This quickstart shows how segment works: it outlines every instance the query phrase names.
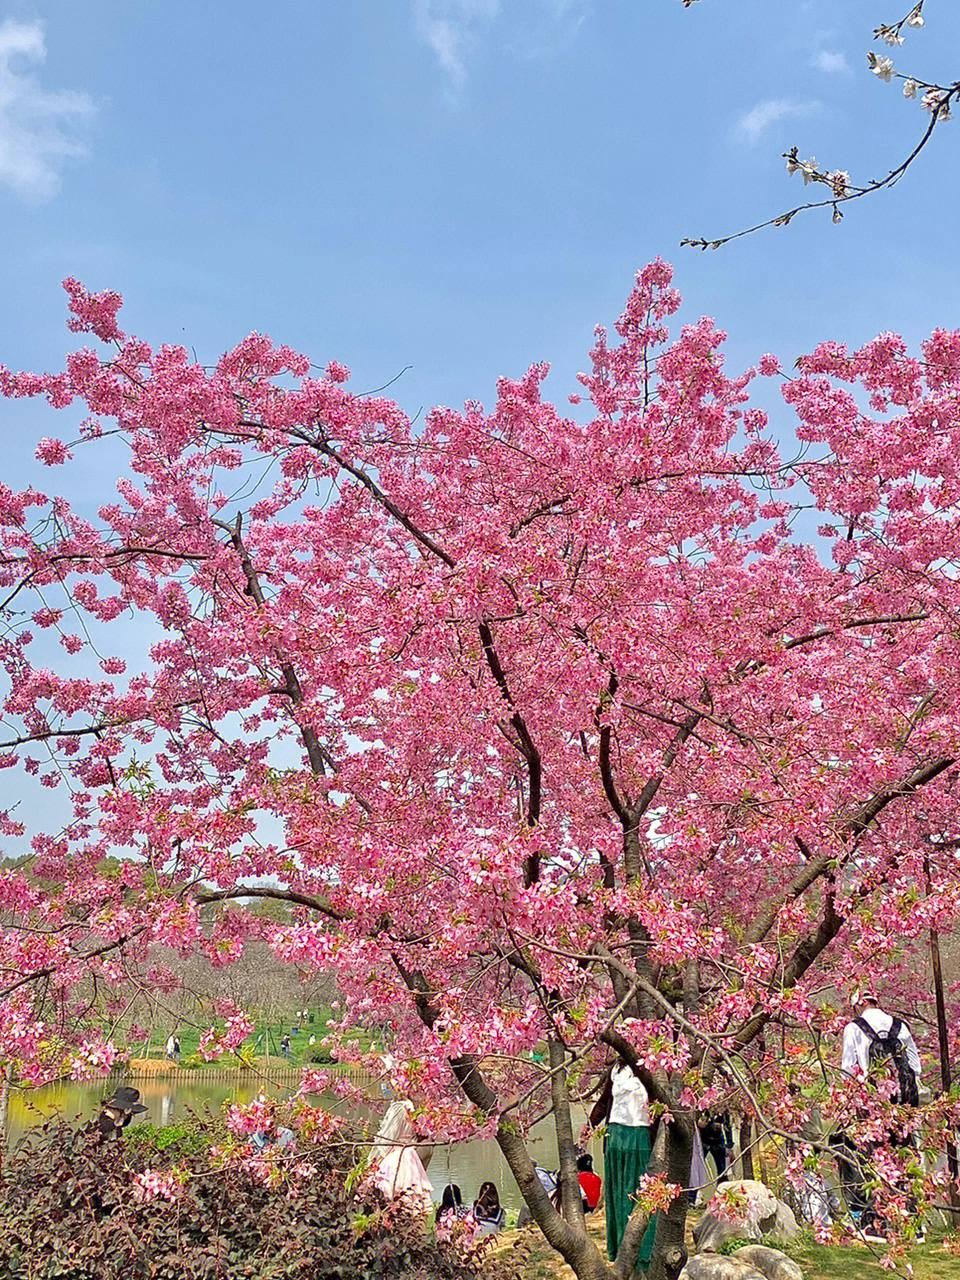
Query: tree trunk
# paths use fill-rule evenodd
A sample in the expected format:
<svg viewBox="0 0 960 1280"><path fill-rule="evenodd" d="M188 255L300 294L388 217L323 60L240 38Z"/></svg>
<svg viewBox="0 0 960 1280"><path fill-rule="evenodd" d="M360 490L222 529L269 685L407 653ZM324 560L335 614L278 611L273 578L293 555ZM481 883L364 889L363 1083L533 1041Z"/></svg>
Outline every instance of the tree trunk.
<svg viewBox="0 0 960 1280"><path fill-rule="evenodd" d="M686 1218L689 1204L686 1189L690 1184L693 1144L691 1121L674 1121L668 1130L666 1155L667 1181L684 1188L671 1204L668 1211L659 1215L653 1253L648 1273L649 1280L676 1280L687 1259L685 1240Z"/></svg>
<svg viewBox="0 0 960 1280"><path fill-rule="evenodd" d="M574 1138L566 1072L566 1051L564 1045L556 1040L549 1040L549 1058L551 1069L551 1091L560 1167L560 1194L563 1216L578 1231L585 1232L585 1224L578 1176L576 1143Z"/></svg>
<svg viewBox="0 0 960 1280"><path fill-rule="evenodd" d="M942 968L938 932L934 929L930 930L930 950L936 1009L942 1095L949 1094L952 1083L952 1076ZM957 1187L960 1176L960 1163L956 1139L948 1138L946 1145L946 1157L950 1181L949 1196L952 1209L950 1214L955 1229L960 1221L960 1192ZM924 865L927 895L931 890L931 869L929 852L924 852Z"/></svg>
<svg viewBox="0 0 960 1280"><path fill-rule="evenodd" d="M754 1172L752 1138L752 1125L750 1115L744 1114L741 1119L739 1134L739 1139L741 1155L741 1176L745 1179L754 1179Z"/></svg>
<svg viewBox="0 0 960 1280"><path fill-rule="evenodd" d="M938 932L932 930L930 935L931 955L935 991L941 1075L941 1092L948 1095L952 1085L950 1053ZM951 1217L955 1228L960 1220L960 1194L957 1186L960 1175L960 1164L956 1139L948 1139L946 1145L946 1156L950 1180L949 1195L952 1208Z"/></svg>
<svg viewBox="0 0 960 1280"><path fill-rule="evenodd" d="M0 1164L7 1145L7 1133L9 1117L10 1083L10 1077L11 1069L7 1064L2 1071L2 1085L0 1085Z"/></svg>

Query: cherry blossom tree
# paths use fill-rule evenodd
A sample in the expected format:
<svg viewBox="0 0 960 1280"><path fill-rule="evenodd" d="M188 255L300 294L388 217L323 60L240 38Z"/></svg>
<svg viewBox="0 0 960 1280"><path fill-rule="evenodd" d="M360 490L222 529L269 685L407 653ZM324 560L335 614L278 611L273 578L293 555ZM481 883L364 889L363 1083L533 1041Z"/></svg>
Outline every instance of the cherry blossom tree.
<svg viewBox="0 0 960 1280"><path fill-rule="evenodd" d="M786 377L772 354L738 375L724 371L722 331L703 318L670 340L665 322L680 307L668 266L659 260L641 270L612 337L600 328L570 411L542 398L546 364L498 382L496 405L433 409L419 430L390 399L350 394L343 365L315 371L306 358L255 333L207 369L177 346L154 347L119 330L120 297L66 282L73 330L90 340L55 375L0 371L5 396L39 396L80 426L78 440L42 439L37 455L56 466L83 451L123 447L124 472L93 518L61 498L0 486L4 717L0 756L12 796L19 768L69 801L66 819L32 832L12 804L3 815L0 1054L23 1082L106 1069L131 974L161 990L176 977L149 961L158 944L228 965L254 935L303 972L335 971L344 998L339 1055L351 1059L350 1027L371 1018L390 1029L390 1059L367 1058L416 1102L420 1138L495 1137L544 1236L582 1278L629 1277L651 1209L660 1209L651 1275L663 1280L681 1269L694 1120L704 1107L731 1106L792 1145L791 1174L827 1158L823 1145L800 1134L814 1101L862 1142L895 1239L908 1239L919 1210L946 1199L946 1175L878 1139L898 1112L881 1090L837 1076L835 1040L851 991L874 985L931 1046L926 939L954 929L960 909L960 582L960 333L935 332L916 355L889 333L854 351L827 341ZM652 1164L615 1264L603 1260L586 1231L576 1188L577 1108L611 1061L630 1063L644 1080L659 1118ZM529 1126L548 1112L557 1131L565 1217L545 1198L527 1147ZM938 1096L901 1120L934 1147L960 1118L957 1102ZM238 1045L250 1027L241 1010L220 1006L209 1050ZM144 661L131 641L130 619L150 619L154 640ZM759 404L777 379L784 404L775 432ZM244 910L264 897L291 904L289 919Z"/></svg>

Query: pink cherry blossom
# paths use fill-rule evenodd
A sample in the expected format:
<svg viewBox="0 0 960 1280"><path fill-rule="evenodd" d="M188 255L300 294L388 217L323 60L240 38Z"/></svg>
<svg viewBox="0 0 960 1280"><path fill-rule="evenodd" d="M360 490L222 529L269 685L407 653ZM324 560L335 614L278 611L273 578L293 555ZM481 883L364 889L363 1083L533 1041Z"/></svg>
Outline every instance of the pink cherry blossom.
<svg viewBox="0 0 960 1280"><path fill-rule="evenodd" d="M0 766L59 786L67 812L33 824L11 803L0 819L6 862L0 874L0 1055L26 1083L110 1066L91 989L119 1016L132 984L172 994L181 980L157 956L161 946L227 970L257 938L304 975L333 971L342 994L328 1038L332 1053L414 1100L418 1139L497 1138L543 1229L569 1261L588 1255L536 1196L525 1136L548 1109L569 1147L567 1090L588 1093L614 1059L634 1064L669 1132L659 1189L687 1185L694 1116L728 1106L797 1141L814 1105L871 1150L898 1124L938 1152L960 1123L960 1103L936 1095L910 1115L880 1086L839 1075L837 1042L854 992L869 984L912 1025L926 1063L938 1057L928 969L930 930L952 934L960 921L960 364L960 334L938 330L916 351L888 332L856 349L829 339L782 377L780 413L753 401L755 380L782 370L769 353L741 373L727 368L724 331L706 317L669 329L682 303L661 259L640 272L613 329L598 328L578 384L576 420L544 398L545 362L498 381L491 405L437 406L415 423L389 398L350 393L339 361L320 375L307 357L256 333L206 368L179 344L153 345L119 329L119 297L67 282L72 330L93 336L57 373L0 372L5 397L35 396L86 419L79 450L109 431L127 450L122 474L79 502L0 484L0 586L5 600ZM873 1160L897 1240L913 1230L908 1189L940 1196L934 1159L918 1174L891 1152ZM200 1053L239 1052L252 1027L241 1009L213 1008ZM660 1249L682 1241L687 1199L662 1192ZM295 1101L304 1139L332 1124L305 1094ZM69 463L64 447L45 437L40 457ZM258 1156L257 1177L286 1176ZM275 913L245 909L272 897ZM253 1118L233 1116L236 1139Z"/></svg>

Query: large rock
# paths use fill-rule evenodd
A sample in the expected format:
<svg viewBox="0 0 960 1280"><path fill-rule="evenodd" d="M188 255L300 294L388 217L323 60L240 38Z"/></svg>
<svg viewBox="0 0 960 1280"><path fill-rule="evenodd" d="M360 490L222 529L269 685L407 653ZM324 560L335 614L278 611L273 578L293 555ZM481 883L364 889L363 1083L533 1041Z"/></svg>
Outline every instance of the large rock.
<svg viewBox="0 0 960 1280"><path fill-rule="evenodd" d="M797 1222L791 1210L784 1204L763 1184L755 1180L736 1180L723 1183L718 1187L715 1198L726 1202L726 1209L722 1217L707 1211L693 1229L694 1244L699 1252L717 1252L730 1240L739 1239L759 1243L768 1237L781 1240L790 1239L798 1234Z"/></svg>
<svg viewBox="0 0 960 1280"><path fill-rule="evenodd" d="M765 1280L764 1274L745 1261L737 1257L708 1253L701 1253L690 1258L680 1273L679 1280Z"/></svg>
<svg viewBox="0 0 960 1280"><path fill-rule="evenodd" d="M738 1248L733 1256L746 1262L751 1266L763 1273L767 1280L803 1280L803 1272L799 1265L780 1251L763 1245L751 1244Z"/></svg>
<svg viewBox="0 0 960 1280"><path fill-rule="evenodd" d="M693 1229L694 1244L698 1253L717 1254L730 1240L745 1240L759 1243L762 1239L759 1228L746 1222L729 1222L717 1218L707 1211Z"/></svg>
<svg viewBox="0 0 960 1280"><path fill-rule="evenodd" d="M780 1240L793 1240L799 1233L799 1226L793 1210L783 1201L777 1200L775 1214L772 1222L768 1220L764 1221L760 1224L764 1237Z"/></svg>

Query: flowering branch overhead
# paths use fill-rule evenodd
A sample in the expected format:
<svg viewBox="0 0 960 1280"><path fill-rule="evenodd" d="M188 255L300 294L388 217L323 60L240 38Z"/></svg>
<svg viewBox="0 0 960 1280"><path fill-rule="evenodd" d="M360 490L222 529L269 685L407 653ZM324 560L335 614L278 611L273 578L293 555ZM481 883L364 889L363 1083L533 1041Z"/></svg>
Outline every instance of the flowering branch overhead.
<svg viewBox="0 0 960 1280"><path fill-rule="evenodd" d="M960 100L960 80L947 85L930 82L897 72L891 57L876 54L872 50L867 53L867 68L882 82L902 81L904 97L909 100L919 98L929 118L917 142L907 156L882 178L861 184L852 183L847 170L828 170L818 165L814 158L801 159L797 145L784 153L788 174L800 173L805 186L811 183L824 185L831 194L822 198L804 202L737 232L714 239L702 237L681 239L681 246L702 249L717 249L733 241L767 228L787 226L798 214L817 209L830 209L834 224L842 221L844 204L896 185L930 141L937 125L952 119L952 109ZM919 1L899 22L877 26L873 37L890 45L902 45L905 29L923 27L923 0Z"/></svg>

